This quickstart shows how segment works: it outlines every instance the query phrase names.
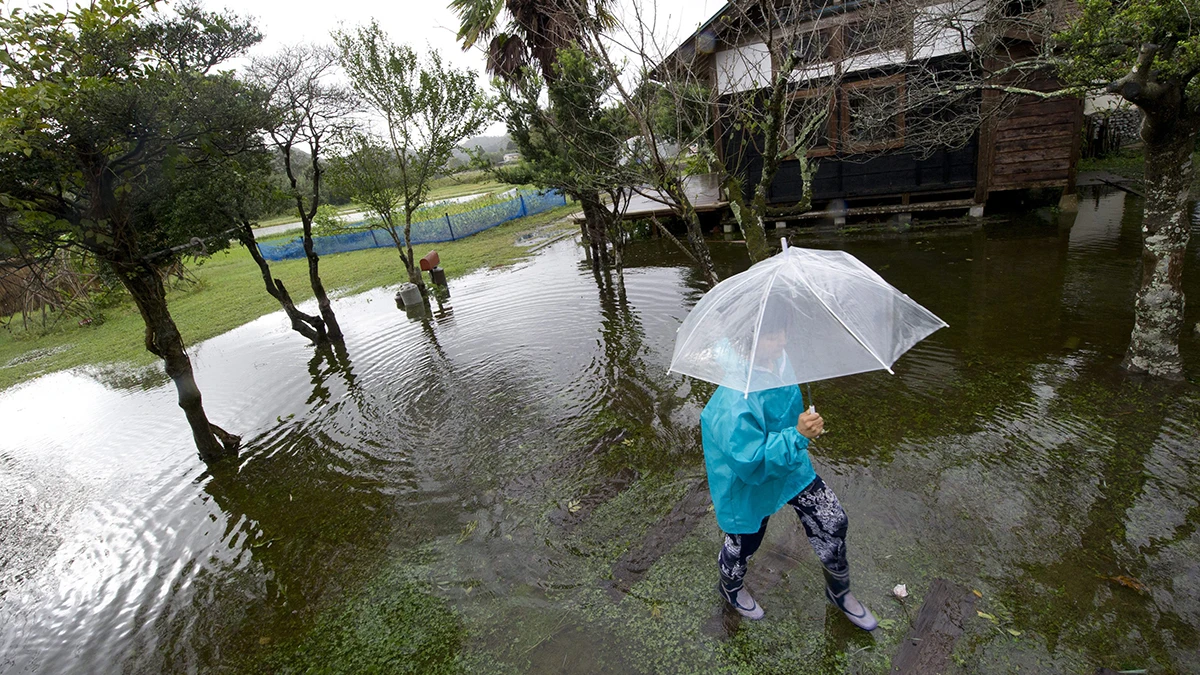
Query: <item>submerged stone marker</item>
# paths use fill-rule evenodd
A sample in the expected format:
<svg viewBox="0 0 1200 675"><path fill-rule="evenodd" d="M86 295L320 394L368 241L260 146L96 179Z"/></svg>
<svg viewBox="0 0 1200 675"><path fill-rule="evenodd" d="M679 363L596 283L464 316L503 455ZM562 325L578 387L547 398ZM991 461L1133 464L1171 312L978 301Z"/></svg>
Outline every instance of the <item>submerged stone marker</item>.
<svg viewBox="0 0 1200 675"><path fill-rule="evenodd" d="M931 585L912 628L893 659L890 672L894 675L935 675L950 671L950 655L957 640L961 635L974 607L975 596L966 588L942 579L935 579Z"/></svg>
<svg viewBox="0 0 1200 675"><path fill-rule="evenodd" d="M412 307L422 304L422 297L418 288L414 283L405 283L401 284L395 298L402 303L406 309Z"/></svg>
<svg viewBox="0 0 1200 675"><path fill-rule="evenodd" d="M684 496L669 513L649 528L641 544L627 551L612 567L612 579L603 583L614 601L619 602L649 572L650 568L685 538L697 524L707 518L711 501L706 477L695 481Z"/></svg>

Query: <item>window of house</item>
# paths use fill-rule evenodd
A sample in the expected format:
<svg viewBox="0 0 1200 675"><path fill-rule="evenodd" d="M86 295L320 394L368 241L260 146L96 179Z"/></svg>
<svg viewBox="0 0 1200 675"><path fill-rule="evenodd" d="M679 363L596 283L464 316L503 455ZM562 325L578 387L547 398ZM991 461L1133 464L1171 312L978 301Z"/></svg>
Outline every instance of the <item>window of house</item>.
<svg viewBox="0 0 1200 675"><path fill-rule="evenodd" d="M806 150L808 156L821 156L833 153L830 130L834 127L833 112L834 108L829 89L814 89L800 92L790 98L787 105L782 133L783 151L790 151L798 140Z"/></svg>
<svg viewBox="0 0 1200 675"><path fill-rule="evenodd" d="M842 32L842 54L846 56L879 52L905 48L910 39L911 27L911 18L904 12L897 9L889 12L876 13L863 20L845 26Z"/></svg>
<svg viewBox="0 0 1200 675"><path fill-rule="evenodd" d="M904 87L902 78L884 78L877 80L872 80L847 86L844 93L842 114L844 141L849 151L860 151L903 146L904 130Z"/></svg>
<svg viewBox="0 0 1200 675"><path fill-rule="evenodd" d="M1045 0L1007 0L1001 3L1000 12L1002 17L1009 18L1018 17L1041 8L1045 5Z"/></svg>
<svg viewBox="0 0 1200 675"><path fill-rule="evenodd" d="M793 48L797 61L798 66L829 61L833 58L832 50L833 34L831 30L818 31L814 30L807 30L797 35Z"/></svg>

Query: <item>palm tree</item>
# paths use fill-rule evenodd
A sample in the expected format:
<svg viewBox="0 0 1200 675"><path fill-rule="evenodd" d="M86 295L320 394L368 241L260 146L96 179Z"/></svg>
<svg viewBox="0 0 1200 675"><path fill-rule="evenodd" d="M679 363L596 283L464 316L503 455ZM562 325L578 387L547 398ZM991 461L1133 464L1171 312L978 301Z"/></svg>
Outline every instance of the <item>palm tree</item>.
<svg viewBox="0 0 1200 675"><path fill-rule="evenodd" d="M460 17L459 39L466 51L487 38L488 72L507 80L514 79L531 60L537 63L543 77L548 81L555 79L554 65L557 59L558 50L578 41L584 30L593 22L604 28L615 27L616 20L609 8L612 0L452 0L450 6ZM506 12L508 21L501 27L501 18Z"/></svg>
<svg viewBox="0 0 1200 675"><path fill-rule="evenodd" d="M484 39L490 39L487 50L487 71L506 81L513 82L535 61L545 82L550 83L558 79L556 68L559 50L579 44L586 30L613 28L618 23L609 9L612 0L452 0L450 7L458 14L460 21L459 39L466 51ZM595 253L592 263L597 267L607 262L607 229L598 190L590 190L572 195L580 200L585 216L585 236ZM501 18L506 12L508 22L501 28Z"/></svg>

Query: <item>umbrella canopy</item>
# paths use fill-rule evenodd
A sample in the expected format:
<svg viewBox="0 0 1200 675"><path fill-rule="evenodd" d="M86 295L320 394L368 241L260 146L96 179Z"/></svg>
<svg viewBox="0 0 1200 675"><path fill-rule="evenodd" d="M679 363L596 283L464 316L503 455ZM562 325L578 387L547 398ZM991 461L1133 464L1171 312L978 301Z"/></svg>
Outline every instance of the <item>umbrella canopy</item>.
<svg viewBox="0 0 1200 675"><path fill-rule="evenodd" d="M888 370L913 345L948 324L892 286L854 256L843 252L788 247L785 239L783 252L719 283L697 303L678 331L670 370L748 393L880 369Z"/></svg>

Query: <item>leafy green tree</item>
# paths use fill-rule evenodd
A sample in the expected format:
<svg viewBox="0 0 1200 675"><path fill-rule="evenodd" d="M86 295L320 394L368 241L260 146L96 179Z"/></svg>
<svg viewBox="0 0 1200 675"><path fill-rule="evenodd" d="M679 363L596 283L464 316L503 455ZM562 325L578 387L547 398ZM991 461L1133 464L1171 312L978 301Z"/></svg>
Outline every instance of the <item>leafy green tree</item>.
<svg viewBox="0 0 1200 675"><path fill-rule="evenodd" d="M552 85L561 75L556 63L561 50L577 47L590 30L604 31L617 27L617 21L611 10L612 0L452 0L451 7L460 17L459 39L465 51L487 38L488 72L513 85L522 85L518 80L539 71L543 82ZM600 189L578 196L584 212L584 232L593 250L606 256L607 236L611 223L602 204ZM532 165L534 161L523 157L523 164ZM528 92L517 92L518 98ZM593 255L594 264L600 259Z"/></svg>
<svg viewBox="0 0 1200 675"><path fill-rule="evenodd" d="M392 183L398 191L398 203L404 216L402 241L396 228L389 227L411 281L426 295L426 290L412 251L411 227L414 214L426 201L432 179L444 173L459 143L480 133L493 117L493 104L480 89L474 72L446 66L437 51L431 51L423 61L409 46L394 44L375 21L354 31L335 31L334 38L340 52L341 63L358 95L386 127L383 141L374 141L359 137L360 162L351 161L350 165L362 170L372 168L384 172L371 184ZM394 167L379 163L374 153L379 143L386 143L391 150ZM377 216L386 223L391 222L382 211ZM360 190L356 197L365 198L368 193Z"/></svg>
<svg viewBox="0 0 1200 675"><path fill-rule="evenodd" d="M168 310L161 270L181 251L197 245L224 246L236 224L221 208L194 209L196 192L216 176L225 159L259 151L265 121L261 94L216 67L261 39L252 25L233 16L209 13L187 4L169 15L148 12L152 3L135 0L105 0L68 11L5 9L0 16L0 235L4 245L48 255L61 248L85 250L102 262L130 293L146 325L145 348L162 359L175 385L200 455L207 463L235 453L239 439L208 421L182 338Z"/></svg>
<svg viewBox="0 0 1200 675"><path fill-rule="evenodd" d="M1144 143L1146 196L1143 225L1143 274L1135 305L1135 322L1124 365L1131 370L1181 379L1182 363L1178 345L1184 318L1183 270L1191 226L1189 203L1194 168L1192 160L1200 117L1200 29L1194 18L1200 15L1200 3L1195 0L1137 0L1133 2L1113 2L1109 0L1081 0L1079 18L1057 38L1066 61L1061 72L1073 83L1108 90L1135 105L1144 115L1140 136Z"/></svg>
<svg viewBox="0 0 1200 675"><path fill-rule="evenodd" d="M628 121L622 108L604 105L604 98L611 85L608 77L577 48L561 49L554 64L555 77L543 87L542 79L532 72L499 87L510 133L532 174L532 180L537 186L562 190L584 206L593 263L597 268L607 260L606 240L611 241L618 271L623 267L621 256L624 237L620 219L636 174L628 166L625 139L630 135ZM549 105L542 105L543 92Z"/></svg>
<svg viewBox="0 0 1200 675"><path fill-rule="evenodd" d="M331 162L329 174L331 183L338 189L347 191L362 205L376 225L388 232L409 274L413 280L413 254L407 242L411 227L407 229L404 217L404 183L399 164L391 147L377 139L362 133L356 133L345 141L346 151ZM414 283L424 286L418 270Z"/></svg>

